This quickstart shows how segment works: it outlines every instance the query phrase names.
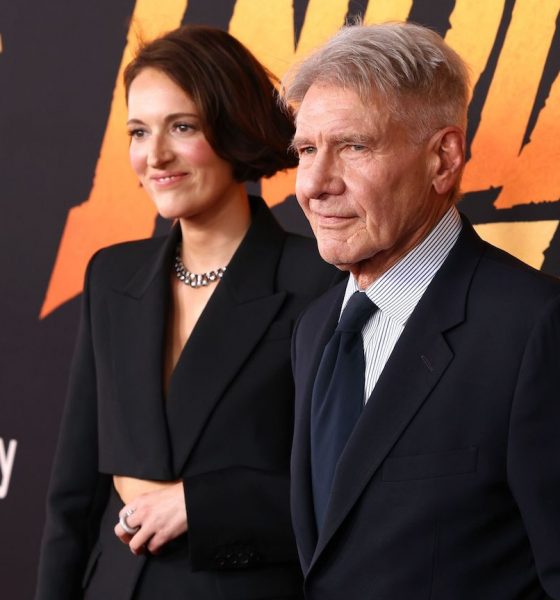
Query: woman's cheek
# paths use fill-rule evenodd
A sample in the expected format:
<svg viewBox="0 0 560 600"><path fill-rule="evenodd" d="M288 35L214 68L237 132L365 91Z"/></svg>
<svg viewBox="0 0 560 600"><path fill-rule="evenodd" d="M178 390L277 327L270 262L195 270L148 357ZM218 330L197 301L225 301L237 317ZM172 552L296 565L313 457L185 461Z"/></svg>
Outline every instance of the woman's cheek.
<svg viewBox="0 0 560 600"><path fill-rule="evenodd" d="M134 144L129 148L129 158L131 166L135 173L140 177L144 175L146 162L145 153Z"/></svg>
<svg viewBox="0 0 560 600"><path fill-rule="evenodd" d="M205 138L201 137L197 139L191 139L189 143L182 146L178 151L183 159L194 166L205 166L216 161L218 158L214 151Z"/></svg>

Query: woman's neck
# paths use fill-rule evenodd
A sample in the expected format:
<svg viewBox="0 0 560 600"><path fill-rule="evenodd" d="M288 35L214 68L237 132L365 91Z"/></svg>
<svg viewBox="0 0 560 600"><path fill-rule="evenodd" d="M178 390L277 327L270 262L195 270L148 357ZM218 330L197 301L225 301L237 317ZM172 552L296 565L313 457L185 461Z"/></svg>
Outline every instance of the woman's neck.
<svg viewBox="0 0 560 600"><path fill-rule="evenodd" d="M205 214L203 218L187 219L179 219L182 232L182 243L181 256L184 264L190 271L198 273L205 272L227 265L244 237L250 225L251 219L250 208L247 193L243 184L240 184L233 189L230 197L213 214Z"/></svg>

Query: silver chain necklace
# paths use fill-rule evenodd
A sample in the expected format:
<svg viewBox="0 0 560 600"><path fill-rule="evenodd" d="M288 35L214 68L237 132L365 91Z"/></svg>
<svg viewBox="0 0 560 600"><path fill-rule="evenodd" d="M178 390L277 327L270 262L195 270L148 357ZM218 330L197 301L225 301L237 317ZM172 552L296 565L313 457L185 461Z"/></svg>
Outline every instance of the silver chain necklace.
<svg viewBox="0 0 560 600"><path fill-rule="evenodd" d="M190 272L185 266L181 259L181 245L178 245L174 263L174 268L176 277L185 284L193 288L203 287L216 282L223 277L227 267L226 266L200 274Z"/></svg>

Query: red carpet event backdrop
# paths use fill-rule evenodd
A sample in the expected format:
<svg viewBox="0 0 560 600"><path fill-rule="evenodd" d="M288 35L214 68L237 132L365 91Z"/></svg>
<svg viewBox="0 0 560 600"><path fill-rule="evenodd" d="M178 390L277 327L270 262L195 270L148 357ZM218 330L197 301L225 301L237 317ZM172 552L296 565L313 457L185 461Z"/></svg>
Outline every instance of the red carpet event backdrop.
<svg viewBox="0 0 560 600"><path fill-rule="evenodd" d="M548 273L560 276L560 0L241 0L100 0L62 1L20 0L0 3L0 66L1 272L2 353L0 379L0 598L15 600L31 598L44 510L44 500L74 341L84 269L90 256L101 246L165 232L167 224L159 220L128 164L125 104L121 74L141 38L147 39L185 23L206 23L226 29L247 46L272 72L281 77L289 66L336 31L347 20L360 16L368 23L405 19L433 27L466 59L472 74L472 98L469 111L468 156L460 205L484 238ZM251 186L262 193L286 229L309 232L293 196L294 172L289 172Z"/></svg>

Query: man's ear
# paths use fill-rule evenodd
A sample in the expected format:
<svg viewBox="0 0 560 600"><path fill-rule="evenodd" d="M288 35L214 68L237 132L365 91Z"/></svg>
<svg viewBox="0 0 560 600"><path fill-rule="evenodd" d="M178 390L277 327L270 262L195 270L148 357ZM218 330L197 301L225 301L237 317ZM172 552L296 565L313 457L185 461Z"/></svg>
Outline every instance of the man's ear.
<svg viewBox="0 0 560 600"><path fill-rule="evenodd" d="M439 194L446 194L455 187L461 175L464 166L465 158L465 136L461 129L454 127L447 127L437 132L431 140L432 150L436 157L436 162L437 167L432 182L435 191Z"/></svg>

